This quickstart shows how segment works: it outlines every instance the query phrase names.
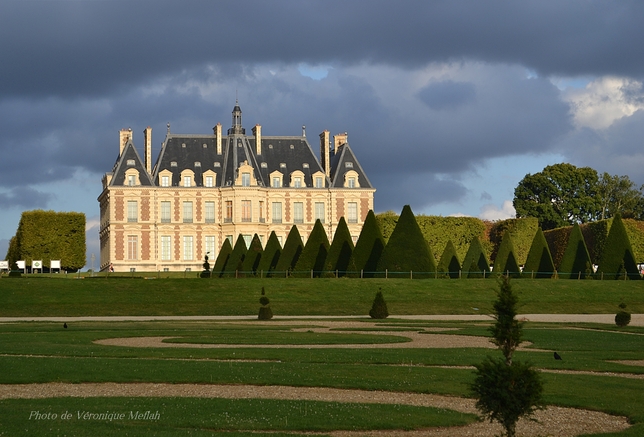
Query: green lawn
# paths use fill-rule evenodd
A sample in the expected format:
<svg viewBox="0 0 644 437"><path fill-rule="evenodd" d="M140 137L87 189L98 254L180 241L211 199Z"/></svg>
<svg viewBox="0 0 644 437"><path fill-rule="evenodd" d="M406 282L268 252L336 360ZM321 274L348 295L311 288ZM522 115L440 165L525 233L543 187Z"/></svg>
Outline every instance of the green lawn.
<svg viewBox="0 0 644 437"><path fill-rule="evenodd" d="M327 278L311 279L281 278L263 279L255 278L195 279L148 279L121 277L76 279L56 275L52 278L45 276L32 275L22 278L0 278L0 317L39 316L194 315L254 315L258 313L261 287L265 288L275 315L367 315L377 291L382 289L390 314L400 315L421 314L486 314L491 312L491 305L497 285L494 279L465 279L459 280L437 279L416 280L402 279L339 279ZM632 313L644 313L644 281L554 280L517 279L513 281L513 288L519 293L521 313L615 313L620 302L624 301Z"/></svg>

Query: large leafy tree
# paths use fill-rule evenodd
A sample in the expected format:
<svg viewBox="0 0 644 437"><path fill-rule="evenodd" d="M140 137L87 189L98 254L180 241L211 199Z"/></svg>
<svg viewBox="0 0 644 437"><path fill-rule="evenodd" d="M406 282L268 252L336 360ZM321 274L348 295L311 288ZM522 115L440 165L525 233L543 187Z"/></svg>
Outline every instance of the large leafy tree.
<svg viewBox="0 0 644 437"><path fill-rule="evenodd" d="M596 219L600 211L600 203L597 194L599 176L594 169L587 167L579 168L571 164L561 163L545 167L542 172L527 175L523 178L515 189L514 202L517 217L537 217L542 229L552 229L577 223L584 223Z"/></svg>
<svg viewBox="0 0 644 437"><path fill-rule="evenodd" d="M642 218L642 206L644 199L641 189L636 188L634 182L631 181L628 176L612 176L605 172L599 177L597 192L600 205L600 213L598 219L602 220L613 217L618 213L627 218Z"/></svg>

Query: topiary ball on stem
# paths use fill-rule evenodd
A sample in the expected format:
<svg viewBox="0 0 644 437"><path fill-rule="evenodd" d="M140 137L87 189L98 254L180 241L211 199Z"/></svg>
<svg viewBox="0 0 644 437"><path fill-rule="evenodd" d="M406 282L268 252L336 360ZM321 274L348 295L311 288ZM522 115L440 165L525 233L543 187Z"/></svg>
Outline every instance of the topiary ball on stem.
<svg viewBox="0 0 644 437"><path fill-rule="evenodd" d="M270 306L270 302L269 298L265 296L265 292L264 287L262 287L261 296L259 300L261 306L259 310L258 320L268 320L272 319L273 315L272 310Z"/></svg>
<svg viewBox="0 0 644 437"><path fill-rule="evenodd" d="M625 311L626 307L626 304L622 303L619 306L621 310L616 314L615 319L615 324L620 327L622 327L626 326L630 323L631 319L631 315L629 312Z"/></svg>

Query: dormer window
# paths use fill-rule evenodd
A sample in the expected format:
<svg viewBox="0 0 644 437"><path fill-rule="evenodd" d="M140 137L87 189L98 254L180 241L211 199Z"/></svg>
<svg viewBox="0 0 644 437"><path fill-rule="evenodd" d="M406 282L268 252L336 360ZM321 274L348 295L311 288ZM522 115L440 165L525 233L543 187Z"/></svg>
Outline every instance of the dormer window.
<svg viewBox="0 0 644 437"><path fill-rule="evenodd" d="M194 167L201 167L201 162L197 161L195 162L194 163Z"/></svg>
<svg viewBox="0 0 644 437"><path fill-rule="evenodd" d="M161 176L161 186L164 187L169 187L169 176Z"/></svg>
<svg viewBox="0 0 644 437"><path fill-rule="evenodd" d="M262 162L260 165L261 168L267 168L268 166L266 162Z"/></svg>
<svg viewBox="0 0 644 437"><path fill-rule="evenodd" d="M171 167L177 167L177 162L175 161L171 161L170 164Z"/></svg>
<svg viewBox="0 0 644 437"><path fill-rule="evenodd" d="M351 162L345 162L345 168L353 168L353 163Z"/></svg>
<svg viewBox="0 0 644 437"><path fill-rule="evenodd" d="M242 186L245 187L249 187L250 185L250 173L248 172L243 172L242 175Z"/></svg>
<svg viewBox="0 0 644 437"><path fill-rule="evenodd" d="M129 186L139 186L140 184L139 173L136 169L132 168L130 168L125 172L125 176L124 185Z"/></svg>
<svg viewBox="0 0 644 437"><path fill-rule="evenodd" d="M309 164L308 163L304 163L303 162L302 167L306 169L307 168L309 168Z"/></svg>
<svg viewBox="0 0 644 437"><path fill-rule="evenodd" d="M221 167L221 163L219 162L215 162L214 165L214 167L219 168L217 167Z"/></svg>
<svg viewBox="0 0 644 437"><path fill-rule="evenodd" d="M286 168L286 163L280 163L280 168Z"/></svg>
<svg viewBox="0 0 644 437"><path fill-rule="evenodd" d="M192 183L192 177L190 176L184 176L183 179L183 186L186 187L191 187Z"/></svg>
<svg viewBox="0 0 644 437"><path fill-rule="evenodd" d="M272 180L272 186L273 188L277 188L281 187L281 178L279 177L273 177Z"/></svg>
<svg viewBox="0 0 644 437"><path fill-rule="evenodd" d="M350 170L345 173L344 178L344 187L347 188L360 188L358 177L358 173L354 170Z"/></svg>
<svg viewBox="0 0 644 437"><path fill-rule="evenodd" d="M133 159L128 159L127 162L127 166L135 166L135 160Z"/></svg>
<svg viewBox="0 0 644 437"><path fill-rule="evenodd" d="M127 185L130 186L135 186L136 184L136 176L132 174L129 174L127 178Z"/></svg>
<svg viewBox="0 0 644 437"><path fill-rule="evenodd" d="M196 186L196 182L193 171L189 169L188 169L181 171L181 176L180 181L182 186L187 188Z"/></svg>

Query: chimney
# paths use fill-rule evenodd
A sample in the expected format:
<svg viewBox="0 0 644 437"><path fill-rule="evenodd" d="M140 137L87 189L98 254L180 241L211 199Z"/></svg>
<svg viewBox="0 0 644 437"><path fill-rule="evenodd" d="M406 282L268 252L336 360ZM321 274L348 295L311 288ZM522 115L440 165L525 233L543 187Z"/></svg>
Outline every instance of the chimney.
<svg viewBox="0 0 644 437"><path fill-rule="evenodd" d="M334 153L337 153L339 147L347 143L347 139L348 135L347 132L343 132L345 133L341 133L334 136Z"/></svg>
<svg viewBox="0 0 644 437"><path fill-rule="evenodd" d="M119 158L121 156L126 145L128 141L132 139L132 130L133 129L130 128L126 129L121 129L119 134L120 134L119 154Z"/></svg>
<svg viewBox="0 0 644 437"><path fill-rule="evenodd" d="M261 141L261 125L257 124L256 124L254 128L253 127L252 132L255 137L256 148L256 152L257 156L262 154Z"/></svg>
<svg viewBox="0 0 644 437"><path fill-rule="evenodd" d="M151 174L151 163L152 157L151 159L152 137L152 129L149 125L144 131L144 136L145 158L145 167L148 174Z"/></svg>
<svg viewBox="0 0 644 437"><path fill-rule="evenodd" d="M330 159L329 142L330 138L329 131L325 129L320 135L320 154L322 167L327 177L330 177Z"/></svg>
<svg viewBox="0 0 644 437"><path fill-rule="evenodd" d="M222 130L221 123L217 123L217 125L213 128L213 132L215 136L215 138L217 154L220 155L222 154Z"/></svg>

